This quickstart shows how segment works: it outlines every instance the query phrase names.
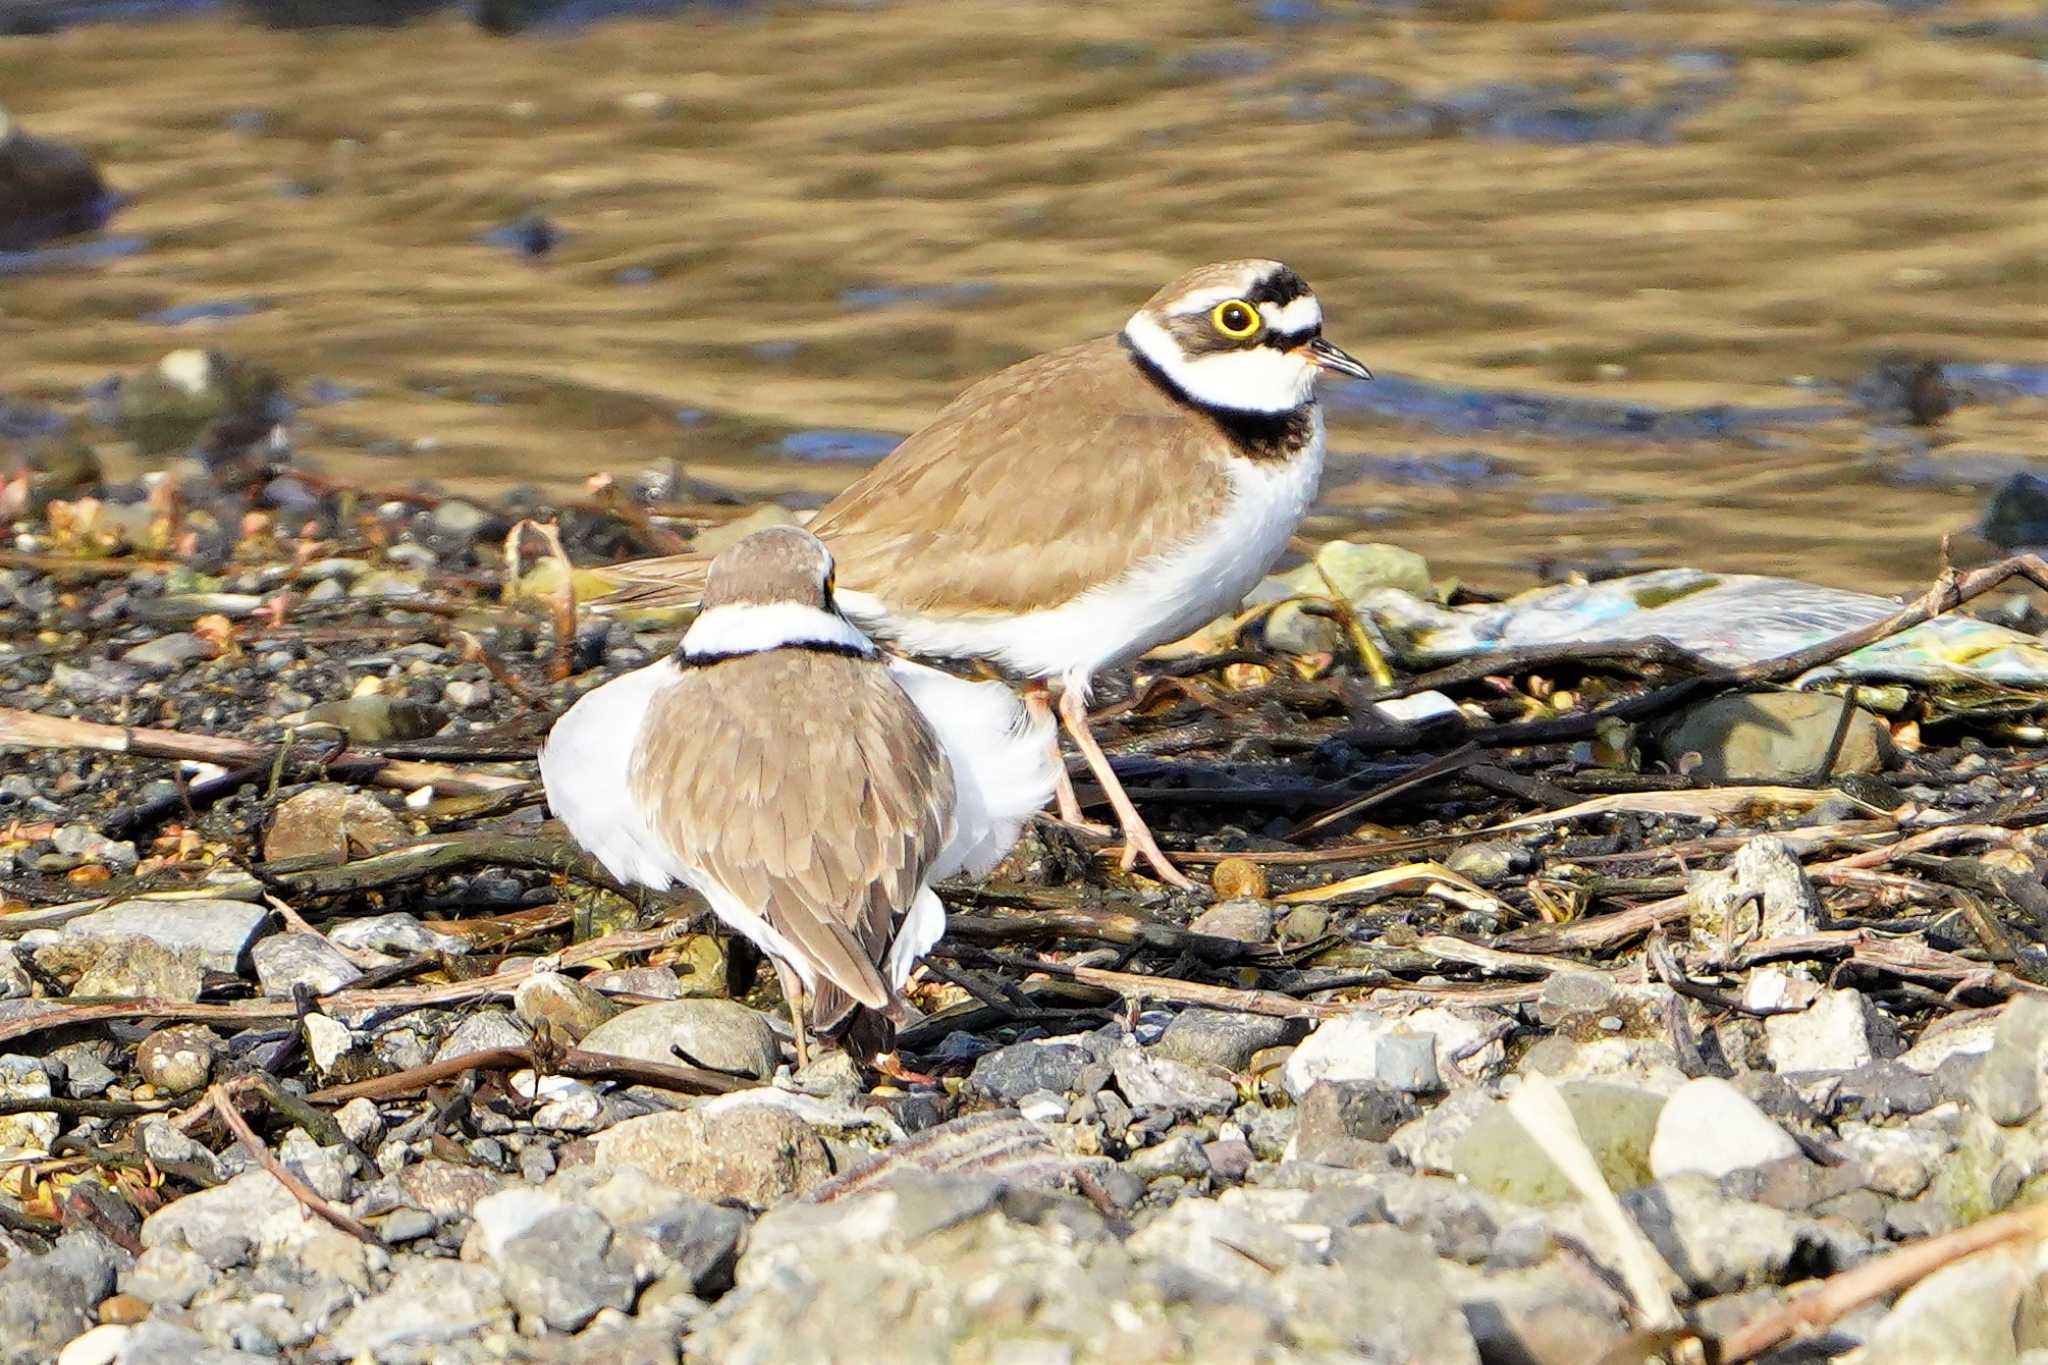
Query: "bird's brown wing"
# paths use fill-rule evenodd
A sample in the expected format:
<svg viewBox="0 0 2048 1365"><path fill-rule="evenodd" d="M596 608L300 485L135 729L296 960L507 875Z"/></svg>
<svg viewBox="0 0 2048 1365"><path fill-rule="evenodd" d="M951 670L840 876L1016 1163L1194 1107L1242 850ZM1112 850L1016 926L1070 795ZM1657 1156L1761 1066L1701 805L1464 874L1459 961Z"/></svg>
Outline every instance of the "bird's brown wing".
<svg viewBox="0 0 2048 1365"><path fill-rule="evenodd" d="M661 693L646 717L628 780L653 829L682 862L714 880L786 938L819 980L812 1013L817 1028L828 1030L857 1003L880 1010L892 1006L894 996L879 969L931 866L954 832L954 786L951 771L928 724L879 662L790 648L742 657L686 672L680 684Z"/></svg>
<svg viewBox="0 0 2048 1365"><path fill-rule="evenodd" d="M1024 361L969 389L828 505L808 527L832 548L842 586L877 597L889 610L949 615L1006 615L1058 605L1199 534L1229 497L1223 439L1204 419L1172 401L1128 361L1115 338L1102 338ZM697 600L707 559L681 554L606 569L626 585L603 601L609 605L664 605Z"/></svg>

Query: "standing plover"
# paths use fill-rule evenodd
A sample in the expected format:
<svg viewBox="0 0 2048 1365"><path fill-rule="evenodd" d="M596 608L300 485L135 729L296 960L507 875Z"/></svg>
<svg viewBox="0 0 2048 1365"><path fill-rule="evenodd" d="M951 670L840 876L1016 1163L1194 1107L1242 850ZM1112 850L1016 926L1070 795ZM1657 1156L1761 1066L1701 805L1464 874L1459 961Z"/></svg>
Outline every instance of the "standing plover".
<svg viewBox="0 0 2048 1365"><path fill-rule="evenodd" d="M1369 379L1366 367L1323 338L1321 306L1300 276L1278 261L1248 260L1201 267L1170 283L1128 319L1121 332L1026 360L970 388L818 514L809 527L831 547L846 580L838 599L850 620L911 655L984 659L1038 684L1026 698L1037 715L1046 711L1045 680L1061 682L1060 715L1124 826L1126 867L1140 855L1172 885L1189 884L1161 852L1087 728L1086 702L1093 677L1232 608L1272 566L1316 494L1324 455L1324 422L1313 390L1321 370ZM616 605L688 604L704 583L704 559L683 554L613 567L625 586L605 600ZM1081 815L1062 766L1058 775L1062 818Z"/></svg>
<svg viewBox="0 0 2048 1365"><path fill-rule="evenodd" d="M700 613L672 657L609 682L582 697L554 726L540 753L540 769L551 806L573 836L621 880L663 890L681 884L701 893L721 920L756 943L777 968L791 1007L800 1063L805 1059L805 999L813 1032L844 1037L857 1051L878 1051L902 1013L901 990L913 967L944 931L944 910L930 883L956 873L982 875L1010 851L1026 821L1052 796L1055 755L1050 717L1031 715L1011 689L999 682L970 682L909 661L886 658L835 606L833 558L822 542L803 530L783 526L755 533L726 550L709 566Z"/></svg>

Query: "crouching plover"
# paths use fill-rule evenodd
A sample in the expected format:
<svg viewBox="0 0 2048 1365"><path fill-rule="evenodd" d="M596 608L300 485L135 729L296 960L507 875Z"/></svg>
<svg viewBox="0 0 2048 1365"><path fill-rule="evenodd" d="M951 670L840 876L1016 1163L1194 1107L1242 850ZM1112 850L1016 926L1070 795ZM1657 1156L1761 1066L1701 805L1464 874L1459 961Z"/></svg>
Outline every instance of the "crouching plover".
<svg viewBox="0 0 2048 1365"><path fill-rule="evenodd" d="M838 599L850 620L909 655L983 659L1035 683L1026 700L1042 716L1048 680L1061 683L1060 717L1112 803L1126 834L1125 867L1140 855L1170 884L1189 885L1161 852L1087 728L1086 702L1093 677L1232 609L1275 562L1316 494L1324 455L1324 425L1313 387L1319 371L1370 378L1365 367L1322 337L1321 305L1298 274L1276 261L1247 260L1202 267L1170 283L1128 319L1121 332L1026 360L970 388L818 514L809 527L830 546L846 581ZM616 605L688 604L704 585L704 559L684 554L611 567L624 586L604 601ZM1062 765L1057 774L1063 819L1081 818Z"/></svg>
<svg viewBox="0 0 2048 1365"><path fill-rule="evenodd" d="M955 873L981 875L1000 861L1053 789L1053 730L1049 717L1032 716L1004 683L967 681L915 663L886 658L835 606L833 558L819 539L797 528L779 527L751 534L711 562L699 614L674 656L593 689L561 716L542 748L539 764L550 805L575 838L621 880L662 890L681 884L701 893L721 920L753 941L776 966L791 1007L800 1065L806 1057L805 999L811 1028L864 1052L881 1051L903 1011L901 987L944 929L944 910L930 884Z"/></svg>

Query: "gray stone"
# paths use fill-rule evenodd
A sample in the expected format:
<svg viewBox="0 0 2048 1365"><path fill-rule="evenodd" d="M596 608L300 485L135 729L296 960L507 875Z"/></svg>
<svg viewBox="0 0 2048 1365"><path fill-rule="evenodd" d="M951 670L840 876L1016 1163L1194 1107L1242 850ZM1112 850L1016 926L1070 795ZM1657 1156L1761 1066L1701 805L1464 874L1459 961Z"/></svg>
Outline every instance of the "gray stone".
<svg viewBox="0 0 2048 1365"><path fill-rule="evenodd" d="M264 995L289 998L301 985L314 996L324 996L340 990L360 979L363 973L322 936L309 933L276 934L258 941L250 953Z"/></svg>
<svg viewBox="0 0 2048 1365"><path fill-rule="evenodd" d="M173 948L149 938L135 936L106 940L90 966L73 982L73 995L84 997L98 996L195 1002L202 990L205 966L202 954L189 948Z"/></svg>
<svg viewBox="0 0 2048 1365"><path fill-rule="evenodd" d="M609 1166L635 1166L658 1181L708 1202L731 1200L764 1208L822 1181L833 1172L829 1152L817 1132L786 1109L771 1104L750 1102L741 1104L703 1105L685 1112L665 1112L629 1119L601 1133L596 1140L598 1161Z"/></svg>
<svg viewBox="0 0 2048 1365"><path fill-rule="evenodd" d="M1687 887L1693 904L1688 918L1691 944L1712 957L1722 957L1755 940L1806 936L1819 931L1823 922L1820 897L1788 844L1778 836L1762 835L1748 841L1721 871L1695 872Z"/></svg>
<svg viewBox="0 0 2048 1365"><path fill-rule="evenodd" d="M320 784L296 793L279 806L264 840L264 856L271 861L312 858L337 863L410 840L406 826L380 802L365 792L336 784Z"/></svg>
<svg viewBox="0 0 2048 1365"><path fill-rule="evenodd" d="M1847 703L1842 697L1812 692L1770 692L1720 696L1689 709L1661 738L1661 751L1674 767L1682 767L1687 753L1697 753L1701 760L1691 771L1695 777L1710 783L1803 781L1819 773ZM1855 707L1830 773L1835 775L1880 772L1891 747L1886 725L1871 713Z"/></svg>
<svg viewBox="0 0 2048 1365"><path fill-rule="evenodd" d="M630 1268L612 1253L613 1230L595 1210L566 1204L545 1214L504 1244L495 1258L507 1298L522 1316L542 1321L556 1331L573 1331L585 1326L602 1308L629 1309L638 1287Z"/></svg>
<svg viewBox="0 0 2048 1365"><path fill-rule="evenodd" d="M583 978L583 984L602 993L640 996L656 1001L681 999L685 993L675 973L667 968L650 966L609 970L595 973Z"/></svg>
<svg viewBox="0 0 2048 1365"><path fill-rule="evenodd" d="M1143 1180L1150 1181L1168 1177L1194 1181L1207 1177L1212 1169L1202 1143L1189 1135L1179 1135L1133 1153L1123 1164L1124 1169Z"/></svg>
<svg viewBox="0 0 2048 1365"><path fill-rule="evenodd" d="M446 1349L489 1330L509 1330L512 1315L498 1276L486 1266L452 1261L401 1257L388 1287L351 1310L330 1335L335 1354L343 1359L373 1359L381 1365L419 1365L456 1358Z"/></svg>
<svg viewBox="0 0 2048 1365"><path fill-rule="evenodd" d="M639 1272L644 1278L680 1276L692 1294L710 1299L729 1287L740 1246L750 1222L743 1212L704 1201L660 1183L636 1168L587 1166L562 1173L549 1183L549 1189L597 1210L640 1259Z"/></svg>
<svg viewBox="0 0 2048 1365"><path fill-rule="evenodd" d="M212 657L213 648L194 634L187 632L176 632L161 636L128 649L122 656L123 661L159 677L176 671L191 663Z"/></svg>
<svg viewBox="0 0 2048 1365"><path fill-rule="evenodd" d="M531 1041L530 1031L510 1010L492 1008L477 1011L464 1017L437 1049L433 1059L440 1061L474 1052L526 1047Z"/></svg>
<svg viewBox="0 0 2048 1365"><path fill-rule="evenodd" d="M311 723L334 726L345 731L351 743L360 746L426 738L440 730L448 718L442 708L418 702L376 694L319 703L308 710L307 717ZM351 595L378 595L363 591L370 579L360 581ZM408 591L418 592L416 585L406 584Z"/></svg>
<svg viewBox="0 0 2048 1365"><path fill-rule="evenodd" d="M1304 1029L1301 1021L1230 1011L1190 1008L1175 1015L1152 1050L1154 1054L1180 1063L1216 1067L1234 1073L1245 1072L1254 1054L1265 1048L1284 1045L1295 1040Z"/></svg>
<svg viewBox="0 0 2048 1365"><path fill-rule="evenodd" d="M692 1064L763 1080L772 1075L780 1060L780 1047L765 1018L735 1001L710 999L688 999L634 1007L592 1030L582 1041L583 1050L673 1065L686 1058Z"/></svg>
<svg viewBox="0 0 2048 1365"><path fill-rule="evenodd" d="M1995 1123L2008 1127L2029 1121L2041 1108L2041 1072L2044 1049L2048 1049L2048 1000L2030 993L2015 996L2001 1011L1991 1049L1986 1054L1970 1086L1970 1098L1979 1110Z"/></svg>
<svg viewBox="0 0 2048 1365"><path fill-rule="evenodd" d="M1118 1088L1135 1111L1165 1111L1190 1115L1227 1113L1237 1102L1237 1088L1228 1078L1215 1071L1147 1054L1134 1047L1121 1047L1112 1055L1111 1064Z"/></svg>
<svg viewBox="0 0 2048 1365"><path fill-rule="evenodd" d="M600 1026L623 1012L623 1008L589 987L560 973L536 972L521 982L514 992L514 1008L520 1018L537 1031L544 1020L561 1040L572 1043L579 1042Z"/></svg>
<svg viewBox="0 0 2048 1365"><path fill-rule="evenodd" d="M1520 1365L1580 1365L1601 1359L1628 1334L1631 1308L1616 1288L1587 1273L1571 1273L1554 1256L1548 1263L1519 1270L1462 1276L1455 1286L1462 1316L1484 1361Z"/></svg>
<svg viewBox="0 0 2048 1365"><path fill-rule="evenodd" d="M205 1259L185 1246L163 1244L146 1248L120 1277L119 1290L151 1304L181 1309L215 1283L219 1277Z"/></svg>
<svg viewBox="0 0 2048 1365"><path fill-rule="evenodd" d="M1480 1354L1429 1243L1396 1227L1360 1226L1339 1230L1332 1238L1329 1266L1290 1267L1277 1278L1277 1286L1289 1301L1295 1338L1308 1351L1321 1347L1346 1357L1376 1362L1429 1362L1433 1365L1478 1365Z"/></svg>
<svg viewBox="0 0 2048 1365"><path fill-rule="evenodd" d="M1791 1277L1822 1277L1867 1254L1868 1245L1863 1239L1819 1221L1725 1196L1706 1175L1681 1175L1621 1195L1622 1205L1694 1296L1703 1297L1784 1282ZM1598 1233L1589 1227L1586 1234L1598 1245Z"/></svg>
<svg viewBox="0 0 2048 1365"><path fill-rule="evenodd" d="M16 951L9 945L0 945L0 1001L29 998L33 990L33 982L27 970L20 961Z"/></svg>
<svg viewBox="0 0 2048 1365"><path fill-rule="evenodd" d="M97 1303L112 1294L126 1254L96 1231L75 1229L64 1232L49 1252L42 1255L18 1255L0 1270L0 1365L41 1365L55 1358L64 1345L91 1325Z"/></svg>
<svg viewBox="0 0 2048 1365"><path fill-rule="evenodd" d="M1070 1092L1092 1059L1080 1045L1065 1040L1023 1041L990 1051L977 1059L968 1079L968 1088L997 1103L1013 1104L1034 1091Z"/></svg>
<svg viewBox="0 0 2048 1365"><path fill-rule="evenodd" d="M1956 1138L1945 1131L1915 1126L1881 1126L1846 1121L1837 1127L1840 1150L1862 1170L1869 1188L1894 1199L1912 1199L1924 1192L1945 1158L1957 1148Z"/></svg>
<svg viewBox="0 0 2048 1365"><path fill-rule="evenodd" d="M84 823L73 823L59 828L51 840L57 852L77 858L84 862L103 864L120 872L132 872L138 864L139 854L132 843L108 838Z"/></svg>
<svg viewBox="0 0 2048 1365"><path fill-rule="evenodd" d="M210 1079L220 1048L218 1040L209 1028L187 1024L161 1028L150 1034L136 1049L135 1066L145 1081L169 1093L178 1094L198 1089Z"/></svg>
<svg viewBox="0 0 2048 1365"><path fill-rule="evenodd" d="M505 1178L484 1169L440 1160L429 1160L405 1167L398 1175L399 1186L408 1203L445 1221L468 1217L475 1206L505 1187Z"/></svg>
<svg viewBox="0 0 2048 1365"><path fill-rule="evenodd" d="M440 933L430 929L414 916L400 911L343 921L324 930L330 941L343 949L376 951L397 956L409 956L430 953L465 954L469 947L467 941L457 936Z"/></svg>
<svg viewBox="0 0 2048 1365"><path fill-rule="evenodd" d="M1801 1154L1800 1145L1736 1087L1718 1077L1703 1077L1685 1083L1668 1099L1657 1119L1649 1156L1651 1173L1661 1180L1690 1171L1715 1176Z"/></svg>
<svg viewBox="0 0 2048 1365"><path fill-rule="evenodd" d="M1189 925L1190 932L1255 944L1265 943L1272 937L1275 921L1275 909L1268 903L1251 899L1234 899L1219 903L1202 912Z"/></svg>
<svg viewBox="0 0 2048 1365"><path fill-rule="evenodd" d="M1299 1101L1297 1123L1288 1148L1289 1159L1339 1166L1380 1165L1385 1163L1384 1144L1401 1125L1415 1118L1419 1110L1409 1095L1374 1081L1324 1081L1316 1082Z"/></svg>
<svg viewBox="0 0 2048 1365"><path fill-rule="evenodd" d="M1859 1365L1929 1365L1967 1362L1971 1365L2017 1365L2021 1358L2016 1329L2040 1310L2022 1307L2034 1289L2034 1275L2024 1258L2009 1248L1996 1248L1963 1259L1933 1272L1902 1294L1872 1332Z"/></svg>
<svg viewBox="0 0 2048 1365"><path fill-rule="evenodd" d="M64 937L107 940L143 936L174 950L189 949L198 951L203 968L229 974L239 973L246 954L269 918L270 911L238 901L214 899L160 899L122 902L70 921L64 928Z"/></svg>
<svg viewBox="0 0 2048 1365"><path fill-rule="evenodd" d="M1533 853L1521 845L1503 840L1475 842L1461 845L1449 854L1445 863L1451 870L1483 885L1489 885L1503 880L1534 865Z"/></svg>

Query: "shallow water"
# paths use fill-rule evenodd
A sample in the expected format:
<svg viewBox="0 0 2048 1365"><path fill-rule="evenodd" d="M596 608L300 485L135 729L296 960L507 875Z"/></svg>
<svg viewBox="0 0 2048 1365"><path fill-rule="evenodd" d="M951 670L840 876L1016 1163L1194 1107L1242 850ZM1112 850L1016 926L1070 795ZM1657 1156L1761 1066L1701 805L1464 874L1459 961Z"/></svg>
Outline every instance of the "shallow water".
<svg viewBox="0 0 2048 1365"><path fill-rule="evenodd" d="M1613 7L1513 0L1491 5L903 0L888 4L720 6L506 38L448 12L396 29L273 31L227 12L0 39L0 92L24 127L87 149L130 202L104 234L0 258L4 395L78 410L89 386L195 343L263 359L293 383L302 451L330 474L387 486L427 477L452 488L558 487L675 458L695 476L755 494L814 498L838 487L972 379L1032 352L1111 329L1165 278L1201 260L1256 254L1288 259L1323 296L1332 334L1383 378L1331 392L1333 455L1317 534L1360 528L1426 553L1440 571L1512 587L1549 560L1684 563L1896 590L1928 578L1944 532L1969 532L1996 482L2048 454L2048 28L2030 5L1989 1ZM1964 401L1932 429L1875 410L1855 384L1894 351L1942 362Z"/></svg>

